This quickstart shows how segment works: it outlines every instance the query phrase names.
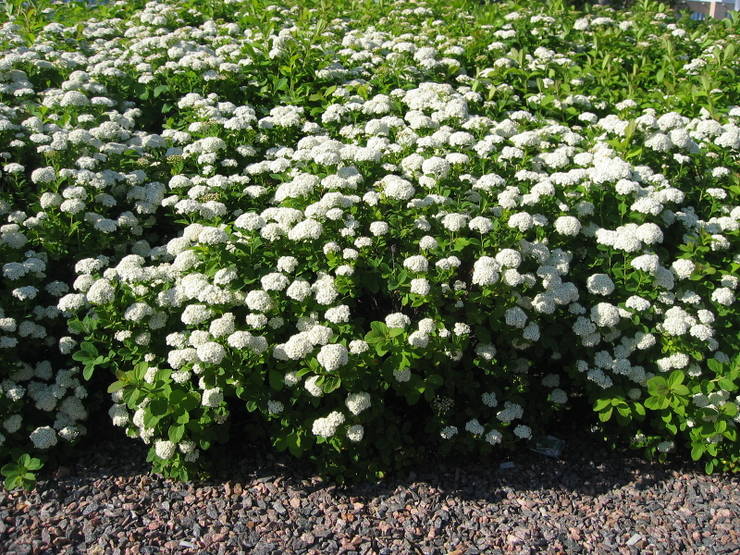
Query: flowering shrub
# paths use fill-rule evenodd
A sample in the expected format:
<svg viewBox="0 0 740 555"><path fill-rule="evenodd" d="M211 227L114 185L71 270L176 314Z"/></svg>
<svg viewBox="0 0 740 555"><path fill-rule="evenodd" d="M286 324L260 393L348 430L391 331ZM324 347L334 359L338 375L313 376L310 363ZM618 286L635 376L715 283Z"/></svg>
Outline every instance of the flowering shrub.
<svg viewBox="0 0 740 555"><path fill-rule="evenodd" d="M708 471L731 468L737 459L738 393L737 284L739 107L730 104L737 71L735 23L677 22L648 2L631 12L575 13L555 4L541 8L502 3L448 14L440 2L401 2L364 9L351 21L317 10L226 1L195 8L188 2L148 3L141 10L120 2L99 8L108 19L91 19L67 6L31 40L10 22L2 26L0 133L8 145L2 168L2 264L6 290L1 313L3 450L17 461L6 474L18 476L24 450L38 454L84 433L88 385L108 387L112 424L151 446L149 459L156 471L186 479L214 442L239 441L228 422L247 411L250 425L266 425L275 448L310 458L337 477L378 475L429 450L488 454L545 435L552 420L587 403L595 417L582 425L661 457L676 449L704 461ZM78 38L85 44L75 51L60 49ZM65 27L63 14L84 19ZM39 340L60 352L38 351Z"/></svg>

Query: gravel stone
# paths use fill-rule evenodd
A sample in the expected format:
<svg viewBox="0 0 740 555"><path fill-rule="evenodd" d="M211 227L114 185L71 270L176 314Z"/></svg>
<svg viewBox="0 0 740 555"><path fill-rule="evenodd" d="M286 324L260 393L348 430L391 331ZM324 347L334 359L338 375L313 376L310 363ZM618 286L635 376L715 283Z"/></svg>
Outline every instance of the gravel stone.
<svg viewBox="0 0 740 555"><path fill-rule="evenodd" d="M506 463L461 463L453 468L441 463L420 467L406 477L339 487L325 481L289 458L243 459L224 462L223 477L217 472L210 481L181 484L147 473L144 453L138 445L118 439L81 454L78 462L39 480L33 491L0 492L0 553L184 553L305 553L386 554L405 553L472 555L483 553L556 553L617 552L626 554L683 552L736 553L740 550L740 490L737 475L705 475L697 468L677 465L659 466L572 440L558 460L530 453L508 454Z"/></svg>

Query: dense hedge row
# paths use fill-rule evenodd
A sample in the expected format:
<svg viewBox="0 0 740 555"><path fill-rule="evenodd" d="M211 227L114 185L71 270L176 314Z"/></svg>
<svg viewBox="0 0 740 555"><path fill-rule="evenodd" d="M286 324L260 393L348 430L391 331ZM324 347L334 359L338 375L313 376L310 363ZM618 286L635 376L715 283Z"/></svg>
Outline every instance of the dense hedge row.
<svg viewBox="0 0 740 555"><path fill-rule="evenodd" d="M112 424L151 446L149 459L157 471L186 480L215 442L244 441L234 423L265 428L274 447L312 460L336 478L377 476L414 461L419 452L484 454L537 440L574 414L580 428L622 439L658 458L674 451L704 462L708 471L734 469L738 456L738 194L737 20L679 23L658 3L642 2L631 11L576 12L556 2L535 6L506 2L483 5L455 2L342 3L333 7L232 1L111 3L87 11L70 2L34 12L23 4L0 29L0 185L2 296L0 303L0 446L7 486L31 485L42 458L85 435L87 418L106 387Z"/></svg>

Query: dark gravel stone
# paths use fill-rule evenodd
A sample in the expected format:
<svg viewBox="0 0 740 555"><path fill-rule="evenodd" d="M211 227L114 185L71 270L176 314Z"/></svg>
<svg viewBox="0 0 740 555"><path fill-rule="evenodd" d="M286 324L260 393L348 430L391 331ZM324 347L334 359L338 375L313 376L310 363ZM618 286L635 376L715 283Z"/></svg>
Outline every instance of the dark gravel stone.
<svg viewBox="0 0 740 555"><path fill-rule="evenodd" d="M740 490L737 476L705 475L699 471L677 466L658 467L632 458L624 458L594 446L573 444L558 460L528 453L510 456L511 465L462 463L458 468L422 466L409 476L339 488L313 475L293 460L272 458L260 466L250 460L237 461L230 467L243 469L254 463L252 476L215 478L209 483L180 484L147 474L142 451L111 443L85 455L63 475L39 480L35 491L0 492L0 553L218 553L246 551L254 554L293 553L409 553L471 555L483 553L692 552L735 554L740 546Z"/></svg>

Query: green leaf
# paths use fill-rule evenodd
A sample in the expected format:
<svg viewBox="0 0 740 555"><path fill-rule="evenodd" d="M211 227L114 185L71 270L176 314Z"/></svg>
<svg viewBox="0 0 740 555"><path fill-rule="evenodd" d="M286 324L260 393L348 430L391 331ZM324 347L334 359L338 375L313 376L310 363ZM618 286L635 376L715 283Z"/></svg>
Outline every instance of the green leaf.
<svg viewBox="0 0 740 555"><path fill-rule="evenodd" d="M371 329L376 335L384 337L388 336L388 328L385 323L378 321L373 321L370 325Z"/></svg>
<svg viewBox="0 0 740 555"><path fill-rule="evenodd" d="M275 370L270 370L268 374L269 384L272 389L278 391L283 389L284 383L284 376L279 372Z"/></svg>
<svg viewBox="0 0 740 555"><path fill-rule="evenodd" d="M157 98L162 94L169 91L169 86L165 84L162 85L156 86L153 91L153 95L156 99Z"/></svg>
<svg viewBox="0 0 740 555"><path fill-rule="evenodd" d="M327 394L332 392L339 388L341 384L341 379L335 375L327 376L323 379L323 384L321 384L322 390Z"/></svg>
<svg viewBox="0 0 740 555"><path fill-rule="evenodd" d="M667 384L669 389L673 390L675 386L682 384L684 379L684 374L679 370L675 370L668 376Z"/></svg>
<svg viewBox="0 0 740 555"><path fill-rule="evenodd" d="M654 396L659 396L661 397L667 394L669 389L666 380L662 377L656 376L648 380L647 384L649 393Z"/></svg>
<svg viewBox="0 0 740 555"><path fill-rule="evenodd" d="M692 460L696 461L700 459L704 453L705 452L705 448L702 444L697 444L692 447L691 454L691 456Z"/></svg>
<svg viewBox="0 0 740 555"><path fill-rule="evenodd" d="M671 391L674 395L681 396L685 396L689 394L689 390L687 386L681 384L674 386Z"/></svg>
<svg viewBox="0 0 740 555"><path fill-rule="evenodd" d="M113 393L122 389L128 385L125 382L121 381L116 381L114 382L108 386L107 391L109 393Z"/></svg>
<svg viewBox="0 0 740 555"><path fill-rule="evenodd" d="M94 369L95 365L87 363L83 368L82 374L84 379L88 382L92 376Z"/></svg>
<svg viewBox="0 0 740 555"><path fill-rule="evenodd" d="M614 408L610 407L606 410L598 413L598 417L601 422L606 422L611 418L613 411L613 409Z"/></svg>
<svg viewBox="0 0 740 555"><path fill-rule="evenodd" d="M736 390L736 386L734 382L734 381L724 377L718 380L718 384L723 390L731 392Z"/></svg>
<svg viewBox="0 0 740 555"><path fill-rule="evenodd" d="M36 458L30 458L29 462L25 465L28 470L37 470L41 469L44 465L44 464L40 459Z"/></svg>
<svg viewBox="0 0 740 555"><path fill-rule="evenodd" d="M180 424L181 425L173 425L169 427L168 434L169 440L175 443L179 443L183 436L185 430L185 426Z"/></svg>
<svg viewBox="0 0 740 555"><path fill-rule="evenodd" d="M438 374L432 374L428 376L426 380L428 384L437 387L441 386L444 382L444 380L442 376Z"/></svg>
<svg viewBox="0 0 740 555"><path fill-rule="evenodd" d="M14 463L7 463L0 469L0 473L4 476L13 476L17 475L18 471L18 465Z"/></svg>
<svg viewBox="0 0 740 555"><path fill-rule="evenodd" d="M97 357L99 353L97 349L93 343L88 341L81 342L79 347L81 352L87 355L91 358Z"/></svg>
<svg viewBox="0 0 740 555"><path fill-rule="evenodd" d="M707 360L707 367L716 374L718 374L722 373L723 368L723 364L717 360L713 358Z"/></svg>
<svg viewBox="0 0 740 555"><path fill-rule="evenodd" d="M645 399L644 406L652 410L661 410L666 408L670 405L670 401L664 397L656 397L652 396Z"/></svg>
<svg viewBox="0 0 740 555"><path fill-rule="evenodd" d="M594 404L593 410L596 412L600 412L606 408L606 407L611 406L611 399L598 399Z"/></svg>
<svg viewBox="0 0 740 555"><path fill-rule="evenodd" d="M148 408L152 415L159 416L163 416L167 414L168 410L168 405L167 400L159 398L160 399L155 399L148 404Z"/></svg>

